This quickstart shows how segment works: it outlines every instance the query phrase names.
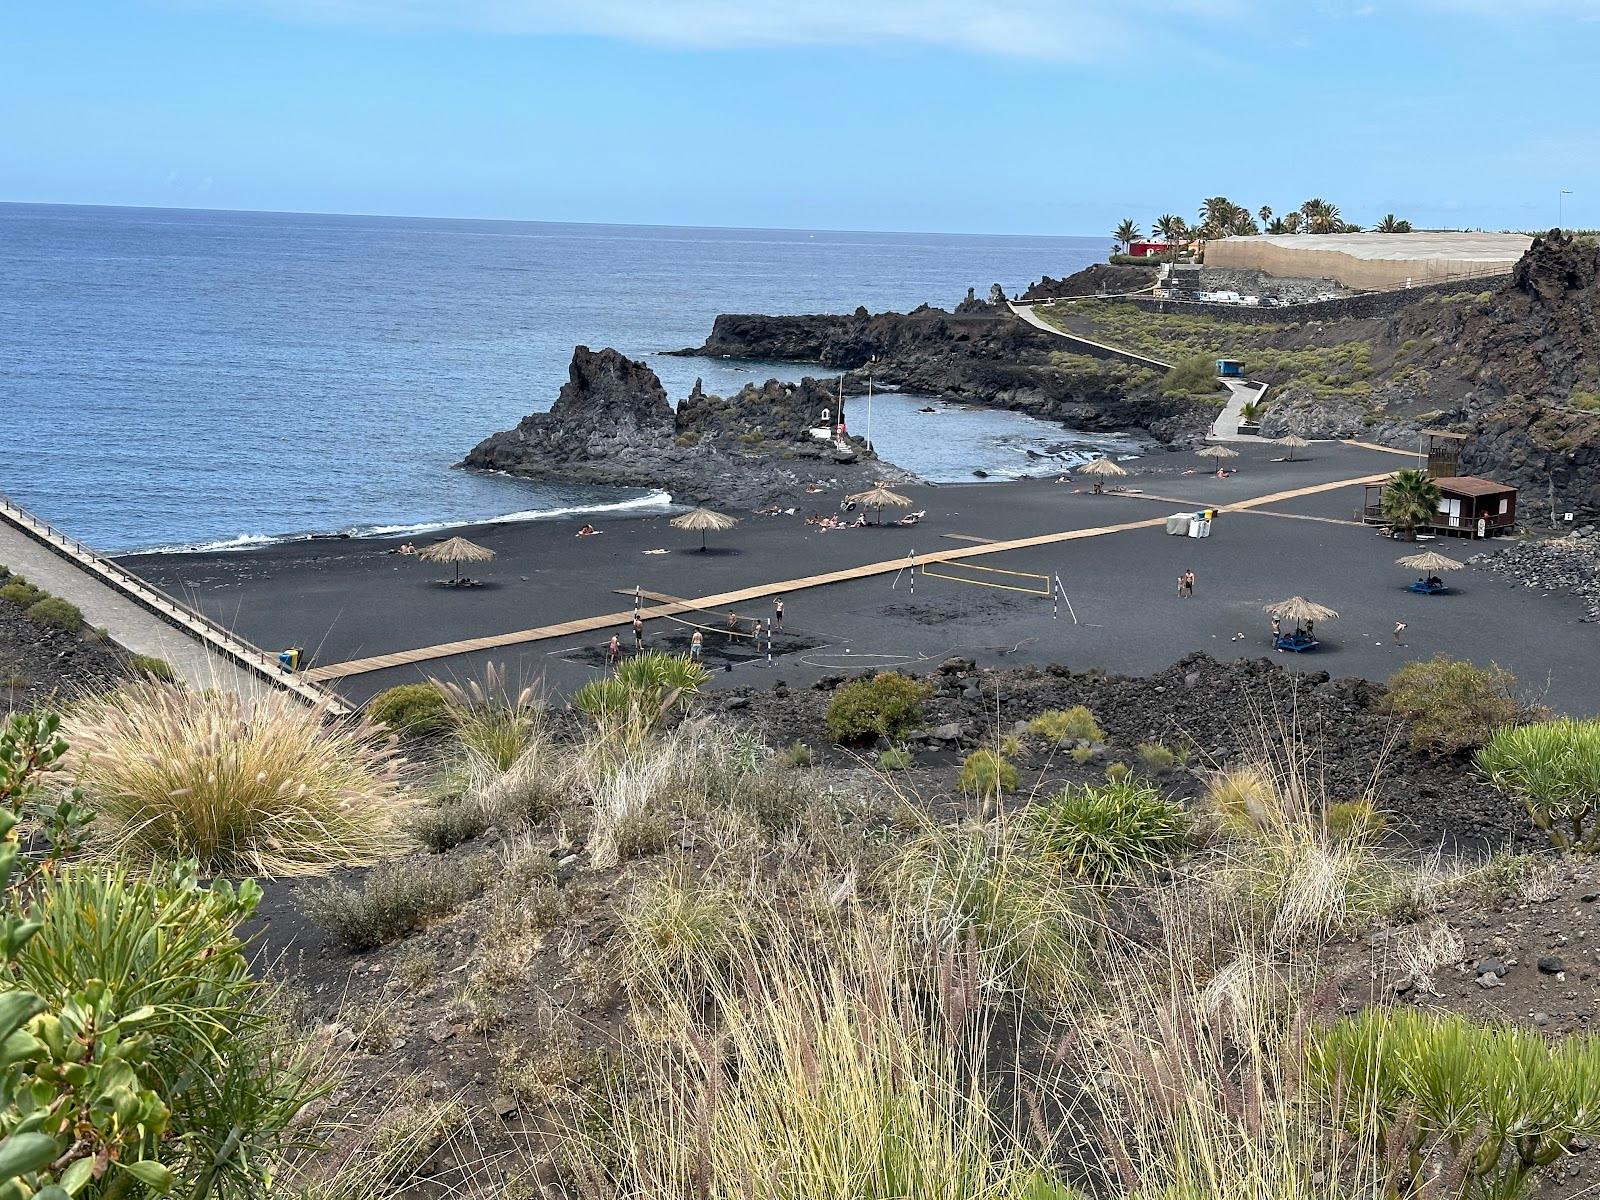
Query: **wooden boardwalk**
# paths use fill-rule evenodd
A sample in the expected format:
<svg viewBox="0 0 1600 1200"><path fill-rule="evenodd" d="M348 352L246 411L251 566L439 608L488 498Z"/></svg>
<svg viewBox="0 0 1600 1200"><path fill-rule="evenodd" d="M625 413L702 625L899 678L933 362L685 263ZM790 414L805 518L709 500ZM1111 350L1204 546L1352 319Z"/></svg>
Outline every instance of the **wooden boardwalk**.
<svg viewBox="0 0 1600 1200"><path fill-rule="evenodd" d="M522 630L399 651L316 667L304 673L306 680L322 682L472 653L590 633L631 624L635 611L629 609ZM907 558L896 558L789 580L768 582L688 600L664 600L642 610L644 619L675 616L696 611L727 609L744 602L849 581L891 574L907 568ZM915 557L917 564L949 562L1165 525L1166 515L1145 519L936 551ZM1217 507L1221 511L1246 511L1305 496L1386 480L1389 472L1344 479L1281 491ZM644 593L653 598L665 594Z"/></svg>

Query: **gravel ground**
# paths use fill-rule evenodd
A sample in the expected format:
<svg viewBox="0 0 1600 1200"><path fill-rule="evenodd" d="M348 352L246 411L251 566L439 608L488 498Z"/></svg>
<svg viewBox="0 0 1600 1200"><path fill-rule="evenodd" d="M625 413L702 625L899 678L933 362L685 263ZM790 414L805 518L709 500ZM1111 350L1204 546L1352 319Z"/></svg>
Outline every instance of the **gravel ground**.
<svg viewBox="0 0 1600 1200"><path fill-rule="evenodd" d="M1589 622L1600 621L1600 528L1585 526L1561 538L1515 542L1496 550L1474 556L1470 562L1505 575L1527 587L1547 594L1564 593L1582 598L1587 610L1582 620Z"/></svg>
<svg viewBox="0 0 1600 1200"><path fill-rule="evenodd" d="M113 643L36 624L16 605L0 601L0 712L34 707L57 695L69 695L110 685L125 674L125 653Z"/></svg>

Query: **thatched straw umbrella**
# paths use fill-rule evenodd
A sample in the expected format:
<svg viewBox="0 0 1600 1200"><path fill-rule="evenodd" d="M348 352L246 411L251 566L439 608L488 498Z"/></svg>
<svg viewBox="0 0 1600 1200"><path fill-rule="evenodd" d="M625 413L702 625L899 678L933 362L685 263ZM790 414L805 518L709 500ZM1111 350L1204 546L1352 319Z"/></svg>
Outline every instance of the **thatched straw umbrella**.
<svg viewBox="0 0 1600 1200"><path fill-rule="evenodd" d="M1416 570L1422 575L1422 581L1432 582L1440 572L1464 569L1464 563L1432 550L1397 558L1396 564Z"/></svg>
<svg viewBox="0 0 1600 1200"><path fill-rule="evenodd" d="M909 498L895 492L880 484L874 488L864 492L848 496L847 501L866 507L876 509L878 514L878 524L881 525L882 509L888 507L910 508L912 502Z"/></svg>
<svg viewBox="0 0 1600 1200"><path fill-rule="evenodd" d="M1304 449L1311 444L1305 439L1292 433L1276 440L1279 444L1288 448L1287 461L1295 461L1294 454L1297 449Z"/></svg>
<svg viewBox="0 0 1600 1200"><path fill-rule="evenodd" d="M731 528L738 523L738 518L703 507L698 507L671 519L670 523L673 527L702 533L702 552L706 549L706 535L708 531L723 531Z"/></svg>
<svg viewBox="0 0 1600 1200"><path fill-rule="evenodd" d="M1329 621L1338 618L1339 614L1332 609L1299 596L1295 596L1288 599L1263 606L1266 612L1281 621L1292 621L1297 624L1309 624L1316 621Z"/></svg>
<svg viewBox="0 0 1600 1200"><path fill-rule="evenodd" d="M1443 571L1464 569L1464 563L1435 551L1430 550L1420 553L1401 557L1395 560L1397 564L1408 567L1427 574L1433 574Z"/></svg>
<svg viewBox="0 0 1600 1200"><path fill-rule="evenodd" d="M490 562L496 557L493 551L458 536L427 546L416 555L423 561L455 564L455 581L460 581L460 563Z"/></svg>
<svg viewBox="0 0 1600 1200"><path fill-rule="evenodd" d="M1076 473L1094 477L1094 491L1097 495L1103 491L1103 480L1106 478L1127 476L1128 471L1108 457L1100 457L1076 468Z"/></svg>

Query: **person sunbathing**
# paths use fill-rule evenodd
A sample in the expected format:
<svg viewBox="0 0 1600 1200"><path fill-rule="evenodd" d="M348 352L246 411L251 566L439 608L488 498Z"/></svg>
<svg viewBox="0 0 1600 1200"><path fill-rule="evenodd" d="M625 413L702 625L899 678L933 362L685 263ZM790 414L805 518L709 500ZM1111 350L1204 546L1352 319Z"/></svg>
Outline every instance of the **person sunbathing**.
<svg viewBox="0 0 1600 1200"><path fill-rule="evenodd" d="M577 532L575 536L584 537L597 535L601 532L592 526L592 524L585 523Z"/></svg>

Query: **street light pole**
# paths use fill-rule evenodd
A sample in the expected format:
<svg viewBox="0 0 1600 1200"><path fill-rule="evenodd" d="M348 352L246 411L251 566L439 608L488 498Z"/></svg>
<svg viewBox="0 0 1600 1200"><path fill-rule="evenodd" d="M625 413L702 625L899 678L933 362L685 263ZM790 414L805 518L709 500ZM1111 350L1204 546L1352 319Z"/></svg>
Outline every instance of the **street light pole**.
<svg viewBox="0 0 1600 1200"><path fill-rule="evenodd" d="M1563 229L1564 207L1564 196L1572 194L1570 189L1560 189L1558 193L1558 219L1557 230Z"/></svg>

